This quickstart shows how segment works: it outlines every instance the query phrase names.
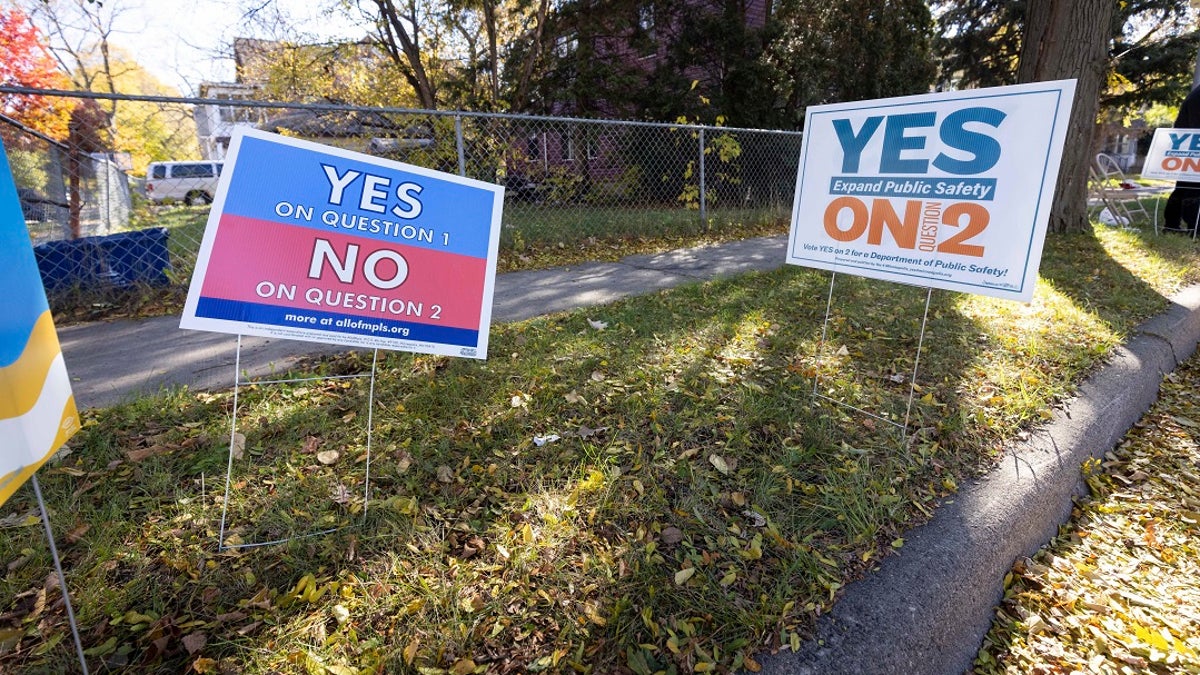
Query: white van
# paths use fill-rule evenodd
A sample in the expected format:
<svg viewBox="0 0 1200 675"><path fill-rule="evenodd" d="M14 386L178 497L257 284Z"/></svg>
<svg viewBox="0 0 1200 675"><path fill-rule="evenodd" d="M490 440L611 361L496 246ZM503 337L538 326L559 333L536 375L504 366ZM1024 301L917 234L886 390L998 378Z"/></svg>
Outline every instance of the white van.
<svg viewBox="0 0 1200 675"><path fill-rule="evenodd" d="M154 202L181 201L188 205L207 204L212 202L224 162L216 161L173 161L171 162L153 162L148 165L145 191L148 198Z"/></svg>

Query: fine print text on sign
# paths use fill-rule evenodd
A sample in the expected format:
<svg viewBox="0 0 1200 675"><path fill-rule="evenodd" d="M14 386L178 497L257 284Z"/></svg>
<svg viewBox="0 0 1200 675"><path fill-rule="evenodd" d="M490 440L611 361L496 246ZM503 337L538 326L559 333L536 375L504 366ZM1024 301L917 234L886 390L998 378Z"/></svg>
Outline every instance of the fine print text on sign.
<svg viewBox="0 0 1200 675"><path fill-rule="evenodd" d="M180 326L186 328L485 359L504 190L499 186L305 141L244 129L232 139L225 170L208 223Z"/></svg>
<svg viewBox="0 0 1200 675"><path fill-rule="evenodd" d="M1160 128L1155 131L1142 171L1142 177L1149 178L1189 182L1200 182L1200 130L1190 129Z"/></svg>
<svg viewBox="0 0 1200 675"><path fill-rule="evenodd" d="M1026 301L1032 297L1076 81L1072 80L812 107L807 112L787 257L788 263L905 283Z"/></svg>

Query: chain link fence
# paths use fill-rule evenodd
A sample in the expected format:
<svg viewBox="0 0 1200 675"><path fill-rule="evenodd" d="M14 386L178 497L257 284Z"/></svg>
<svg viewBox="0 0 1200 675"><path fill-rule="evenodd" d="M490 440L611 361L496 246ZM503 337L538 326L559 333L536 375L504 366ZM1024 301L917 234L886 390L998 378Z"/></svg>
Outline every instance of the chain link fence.
<svg viewBox="0 0 1200 675"><path fill-rule="evenodd" d="M0 125L48 288L99 291L135 284L187 285L230 137L237 126L252 127L506 186L500 254L502 267L513 268L516 260L534 257L533 264L555 264L555 251L599 255L629 242L686 241L712 236L728 238L784 224L790 214L801 141L801 133L688 125L324 105L292 105L245 100L103 95L0 87L0 94L78 97L162 106L162 118L145 122L159 126L180 125L181 108L191 113L181 134L195 136L175 145L180 156L121 172L111 160L92 153L73 152L69 144L42 136L9 120ZM81 155L91 159L87 169L74 166Z"/></svg>

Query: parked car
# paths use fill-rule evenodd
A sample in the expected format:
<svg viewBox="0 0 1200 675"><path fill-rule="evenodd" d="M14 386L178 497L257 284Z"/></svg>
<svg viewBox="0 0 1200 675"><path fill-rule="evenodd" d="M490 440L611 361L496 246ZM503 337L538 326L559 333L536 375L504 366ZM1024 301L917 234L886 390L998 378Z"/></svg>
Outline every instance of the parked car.
<svg viewBox="0 0 1200 675"><path fill-rule="evenodd" d="M221 171L223 167L223 161L194 161L151 162L148 166L145 188L146 196L153 201L158 202L181 201L187 205L208 204L213 201Z"/></svg>

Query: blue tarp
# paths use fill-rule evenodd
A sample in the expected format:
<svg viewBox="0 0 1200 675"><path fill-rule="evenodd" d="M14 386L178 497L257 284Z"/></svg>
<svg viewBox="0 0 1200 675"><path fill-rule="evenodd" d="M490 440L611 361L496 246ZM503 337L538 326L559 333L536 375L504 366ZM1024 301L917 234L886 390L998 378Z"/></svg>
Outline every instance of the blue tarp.
<svg viewBox="0 0 1200 675"><path fill-rule="evenodd" d="M164 227L141 230L110 235L49 242L33 247L40 273L46 290L50 292L75 288L84 290L127 286L133 284L165 285L170 283L166 273L170 266L167 244L168 232Z"/></svg>

